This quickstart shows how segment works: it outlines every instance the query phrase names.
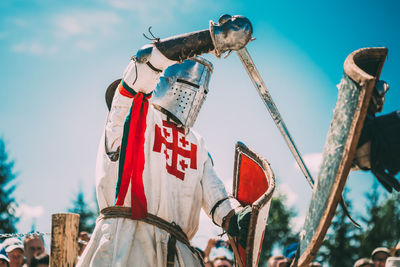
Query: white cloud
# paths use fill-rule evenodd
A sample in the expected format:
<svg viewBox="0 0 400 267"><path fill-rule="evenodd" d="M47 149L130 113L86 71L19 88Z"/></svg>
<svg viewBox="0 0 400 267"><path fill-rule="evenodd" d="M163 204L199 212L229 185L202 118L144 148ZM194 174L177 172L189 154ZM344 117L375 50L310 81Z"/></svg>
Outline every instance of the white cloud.
<svg viewBox="0 0 400 267"><path fill-rule="evenodd" d="M54 22L57 27L57 32L58 34L67 36L80 34L85 32L84 31L83 26L82 24L81 26L77 18L70 16L61 16L56 18Z"/></svg>
<svg viewBox="0 0 400 267"><path fill-rule="evenodd" d="M138 3L133 2L135 1L117 0L109 0L108 2L111 6L116 8L123 9L136 10L134 9L141 10L143 5L143 4L141 5ZM150 3L150 1L142 1L142 3Z"/></svg>
<svg viewBox="0 0 400 267"><path fill-rule="evenodd" d="M152 12L155 14L159 15L158 11L162 9L162 10L166 11L176 5L176 1L169 1L168 4L160 5L160 2L156 0L139 1L123 0L108 0L109 5L116 8L134 11L139 11L143 12L147 10Z"/></svg>
<svg viewBox="0 0 400 267"><path fill-rule="evenodd" d="M118 15L112 12L104 11L78 10L55 14L43 18L39 24L44 24L48 30L39 31L31 40L24 40L11 46L11 50L18 53L27 53L37 55L52 55L62 50L66 47L72 47L87 51L93 51L102 39L109 38L117 31L113 28L122 21ZM31 25L24 25L24 20L19 19L15 19L14 24L27 28ZM36 33L36 28L29 30ZM0 40L2 36L0 32Z"/></svg>
<svg viewBox="0 0 400 267"><path fill-rule="evenodd" d="M94 41L80 40L75 43L76 47L82 50L87 51L93 51L95 49L96 45L96 43Z"/></svg>
<svg viewBox="0 0 400 267"><path fill-rule="evenodd" d="M56 53L59 49L55 46L48 46L43 44L43 43L37 41L34 41L30 42L25 42L14 45L11 48L12 51L19 53L28 53L38 55L50 55Z"/></svg>
<svg viewBox="0 0 400 267"><path fill-rule="evenodd" d="M113 27L121 22L121 18L114 13L110 12L94 11L91 12L87 11L76 11L65 14L58 14L53 17L52 21L55 26L55 35L60 38L80 37L85 36L83 37L91 36L96 37L103 36L110 36L113 32Z"/></svg>
<svg viewBox="0 0 400 267"><path fill-rule="evenodd" d="M281 195L285 196L286 200L286 204L289 206L291 206L295 204L298 198L298 196L291 188L288 184L282 183L284 184L279 184L276 188L276 192Z"/></svg>
<svg viewBox="0 0 400 267"><path fill-rule="evenodd" d="M139 16L143 19L150 17L153 21L158 18L160 20L166 20L173 19L174 16L179 13L185 13L198 10L199 5L204 6L208 6L206 1L184 0L172 0L165 4L160 4L159 0L133 1L131 0L106 0L111 7L132 11L135 15Z"/></svg>
<svg viewBox="0 0 400 267"><path fill-rule="evenodd" d="M139 21L148 21L148 17L153 21L169 20L173 18L173 10L176 10L173 2L168 2L168 4L161 4L155 0L138 1L124 0L107 0L109 5L114 8L132 12L132 15L140 17Z"/></svg>
<svg viewBox="0 0 400 267"><path fill-rule="evenodd" d="M310 153L312 154L307 154L303 156L303 159L306 164L307 167L311 173L311 174L313 177L317 177L322 161L322 153ZM299 169L300 169L297 163L297 162L294 161L294 168Z"/></svg>
<svg viewBox="0 0 400 267"><path fill-rule="evenodd" d="M28 20L23 18L15 17L10 19L13 24L20 27L28 27L30 24Z"/></svg>
<svg viewBox="0 0 400 267"><path fill-rule="evenodd" d="M305 216L296 216L298 217L294 217L291 222L291 227L294 232L299 231L300 231L304 224L305 220Z"/></svg>
<svg viewBox="0 0 400 267"><path fill-rule="evenodd" d="M31 206L24 204L22 204L17 207L15 212L16 216L21 217L22 220L29 220L33 218L38 218L44 215L45 210L43 206Z"/></svg>

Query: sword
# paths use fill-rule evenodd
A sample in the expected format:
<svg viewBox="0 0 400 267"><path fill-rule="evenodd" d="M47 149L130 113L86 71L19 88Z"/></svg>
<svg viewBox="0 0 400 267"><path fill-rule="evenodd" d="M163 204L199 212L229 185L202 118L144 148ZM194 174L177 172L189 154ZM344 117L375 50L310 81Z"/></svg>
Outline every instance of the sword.
<svg viewBox="0 0 400 267"><path fill-rule="evenodd" d="M283 137L302 172L310 185L312 189L315 183L309 171L286 126L269 92L250 55L245 46L243 49L237 51L238 56L247 72L262 100L266 106L271 116ZM360 225L356 221L352 219L346 206L342 196L340 200L340 204L343 210L355 227L360 228Z"/></svg>

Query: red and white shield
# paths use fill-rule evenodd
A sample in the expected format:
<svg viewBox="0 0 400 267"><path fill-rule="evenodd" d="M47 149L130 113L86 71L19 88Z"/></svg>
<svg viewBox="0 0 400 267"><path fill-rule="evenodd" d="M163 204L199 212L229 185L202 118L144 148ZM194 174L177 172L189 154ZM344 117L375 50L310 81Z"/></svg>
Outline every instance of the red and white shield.
<svg viewBox="0 0 400 267"><path fill-rule="evenodd" d="M235 156L233 186L233 196L244 206L251 205L252 211L250 222L246 249L242 248L238 242L237 238L234 238L236 244L237 250L235 254L236 261L239 266L258 266L262 244L266 227L270 204L273 192L275 188L275 178L268 161L239 141L236 145Z"/></svg>

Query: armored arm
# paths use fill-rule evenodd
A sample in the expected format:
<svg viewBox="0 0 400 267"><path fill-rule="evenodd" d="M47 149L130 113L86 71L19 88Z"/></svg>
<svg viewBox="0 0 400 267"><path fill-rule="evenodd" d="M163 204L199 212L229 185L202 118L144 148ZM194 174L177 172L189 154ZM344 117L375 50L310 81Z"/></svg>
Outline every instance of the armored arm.
<svg viewBox="0 0 400 267"><path fill-rule="evenodd" d="M212 53L219 57L224 53L230 50L236 51L245 47L252 37L252 26L249 20L245 17L236 15L237 16L224 15L220 17L218 24L211 21L209 29L199 31L180 35L160 40L155 42L155 46L169 59L181 62L186 59L205 53Z"/></svg>
<svg viewBox="0 0 400 267"><path fill-rule="evenodd" d="M252 208L250 206L242 207L236 199L227 195L225 188L221 180L217 176L212 165L210 158L209 157L205 164L204 172L204 176L202 180L203 196L203 208L208 215L210 216L214 223L220 226L232 236L237 236L241 237L240 241L242 246L246 248L246 244Z"/></svg>
<svg viewBox="0 0 400 267"><path fill-rule="evenodd" d="M135 92L141 92L148 94L152 92L159 81L160 71L177 62L168 59L156 48L150 45L146 48L142 48L138 53L142 62L133 57L130 61L124 72L122 80L116 81L111 84L107 90L106 95L106 100L109 110L105 128L105 139L106 151L110 159L114 161L118 160L119 153L123 132L124 122L127 115L132 104L132 97L127 94L127 90L132 90Z"/></svg>
<svg viewBox="0 0 400 267"><path fill-rule="evenodd" d="M164 39L156 40L151 44L142 47L132 59L125 71L123 76L123 80L126 85L137 92L149 93L153 91L159 81L160 73L168 67L178 62L180 63L186 59L206 53L212 53L219 57L227 51L243 49L251 39L252 35L252 26L249 20L242 16L236 16L224 15L220 17L218 24L211 21L209 29L179 35Z"/></svg>
<svg viewBox="0 0 400 267"><path fill-rule="evenodd" d="M228 197L228 195L222 182L216 174L209 157L205 163L204 170L204 174L201 182L202 186L203 194L203 208L208 215L210 216L214 223L222 227L223 220L231 211L240 207L240 203L236 199Z"/></svg>
<svg viewBox="0 0 400 267"><path fill-rule="evenodd" d="M110 110L106 124L106 149L110 154L118 154L118 150L122 137L124 120L129 110L132 100L126 92L141 92L145 94L151 93L155 88L159 80L161 73L169 66L200 54L212 52L218 57L223 53L229 50L237 50L242 48L250 41L252 33L252 27L250 21L246 18L242 16L233 16L225 15L220 18L219 23L210 22L210 29L180 35L156 41L141 48L129 63L123 75L121 83L116 83L107 90L106 97L107 103Z"/></svg>

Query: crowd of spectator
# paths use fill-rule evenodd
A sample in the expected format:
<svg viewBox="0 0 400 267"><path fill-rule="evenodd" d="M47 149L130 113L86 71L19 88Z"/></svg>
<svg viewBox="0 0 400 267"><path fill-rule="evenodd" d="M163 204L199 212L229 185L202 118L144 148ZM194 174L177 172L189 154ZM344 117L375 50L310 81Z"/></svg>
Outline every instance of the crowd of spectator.
<svg viewBox="0 0 400 267"><path fill-rule="evenodd" d="M358 260L355 262L353 267L400 267L400 242L399 242L396 247L391 249L384 247L379 247L373 250L370 258L362 258Z"/></svg>
<svg viewBox="0 0 400 267"><path fill-rule="evenodd" d="M210 238L204 251L198 249L202 256L206 267L230 267L234 266L234 255L231 247L229 241L225 241L220 239ZM400 241L395 248L378 247L371 252L370 258L363 258L359 259L354 263L353 267L400 267ZM268 259L267 264L268 267L289 267L296 255L298 244L296 243L290 245L285 248L282 255L278 255L272 256ZM317 262L313 262L308 265L310 267L319 267L324 266L323 263Z"/></svg>
<svg viewBox="0 0 400 267"><path fill-rule="evenodd" d="M278 255L270 257L268 260L267 266L270 267L289 267L291 264L296 255L297 249L298 249L298 245L299 244L295 243L286 247L283 252L283 255ZM313 262L308 265L310 267L322 267L321 263L317 262Z"/></svg>
<svg viewBox="0 0 400 267"><path fill-rule="evenodd" d="M396 247L391 249L383 247L379 247L373 250L371 254L370 258L363 258L359 259L354 263L353 267L400 267L400 241ZM285 248L283 255L272 256L268 260L267 267L288 267L292 262L295 256L297 249L297 244L293 244ZM309 266L323 266L323 263L316 262L312 262Z"/></svg>
<svg viewBox="0 0 400 267"><path fill-rule="evenodd" d="M50 258L49 260L49 255L46 251L42 235L32 234L31 235L27 235L23 241L18 238L14 237L8 238L3 241L0 245L0 267L45 267L49 266ZM87 232L81 232L78 237L77 244L78 249L77 253L79 258L83 252L87 245L90 239L90 234Z"/></svg>
<svg viewBox="0 0 400 267"><path fill-rule="evenodd" d="M204 251L199 250L204 258L205 267L230 267L234 266L234 258L231 246L230 247L229 241L225 241L218 239L210 238ZM393 248L378 247L371 252L370 258L363 258L359 259L354 263L353 267L400 267L400 242ZM289 267L296 255L298 245L296 243L290 245L285 248L282 255L278 255L272 256L268 259L267 264L268 267ZM324 266L323 263L317 262L313 262L308 265L311 267L319 267Z"/></svg>
<svg viewBox="0 0 400 267"><path fill-rule="evenodd" d="M44 267L49 266L49 255L46 253L43 238L39 235L34 234L30 235L27 235L23 241L15 237L11 237L4 240L0 245L0 267Z"/></svg>
<svg viewBox="0 0 400 267"><path fill-rule="evenodd" d="M15 237L7 238L0 245L0 267L45 267L49 266L49 256L46 252L42 236L33 234L26 236L23 241ZM234 266L234 256L230 242L217 238L210 238L204 251L197 248L204 260L205 267L230 267ZM353 267L400 267L400 242L393 248L378 247L371 252L370 258L363 258L359 259L354 263ZM269 258L267 262L267 267L289 267L295 257L297 250L297 244L292 244L285 248L282 255L276 255ZM86 232L80 232L78 239L78 257L82 254L86 246L90 239L90 234ZM324 266L318 262L313 262L308 266L313 267Z"/></svg>

